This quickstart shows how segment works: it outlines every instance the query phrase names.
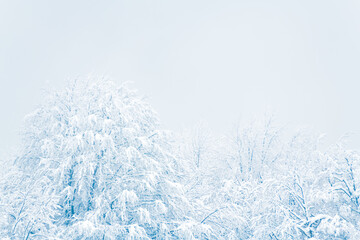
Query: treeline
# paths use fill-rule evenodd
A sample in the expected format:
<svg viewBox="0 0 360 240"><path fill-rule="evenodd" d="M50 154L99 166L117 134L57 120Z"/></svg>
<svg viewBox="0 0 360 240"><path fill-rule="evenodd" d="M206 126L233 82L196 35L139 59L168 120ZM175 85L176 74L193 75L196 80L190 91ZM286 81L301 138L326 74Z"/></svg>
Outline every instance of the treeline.
<svg viewBox="0 0 360 240"><path fill-rule="evenodd" d="M79 81L71 83L64 91L52 93L37 110L26 116L22 135L23 143L16 158L1 161L8 170L1 178L0 191L0 238L5 239L313 239L360 239L360 210L359 206L360 158L358 152L347 150L339 142L324 150L319 149L320 137L304 131L289 136L269 118L254 123L248 126L238 126L231 133L220 138L212 136L209 130L200 126L189 133L176 134L161 129L156 113L141 97L124 85L119 86L107 81Z"/></svg>

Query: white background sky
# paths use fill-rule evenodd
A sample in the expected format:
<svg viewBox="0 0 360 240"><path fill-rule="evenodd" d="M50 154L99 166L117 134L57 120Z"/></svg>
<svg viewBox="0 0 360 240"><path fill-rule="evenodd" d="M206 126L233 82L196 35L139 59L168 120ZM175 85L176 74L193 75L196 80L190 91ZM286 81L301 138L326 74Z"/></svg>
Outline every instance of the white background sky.
<svg viewBox="0 0 360 240"><path fill-rule="evenodd" d="M360 1L341 0L303 0L299 1L257 0L212 1L208 0L188 1L100 1L96 0L72 1L35 1L0 0L0 150L8 149L18 145L18 133L24 115L32 111L42 100L44 88L62 88L68 79L91 74L109 76L116 81L132 81L141 94L149 96L149 100L158 112L165 126L174 130L191 126L204 119L215 132L226 132L237 119L250 119L257 115L261 115L268 109L277 113L277 120L294 125L307 125L320 132L328 133L328 139L334 141L346 132L353 132L349 146L356 148L360 145L360 114L359 110L360 96Z"/></svg>

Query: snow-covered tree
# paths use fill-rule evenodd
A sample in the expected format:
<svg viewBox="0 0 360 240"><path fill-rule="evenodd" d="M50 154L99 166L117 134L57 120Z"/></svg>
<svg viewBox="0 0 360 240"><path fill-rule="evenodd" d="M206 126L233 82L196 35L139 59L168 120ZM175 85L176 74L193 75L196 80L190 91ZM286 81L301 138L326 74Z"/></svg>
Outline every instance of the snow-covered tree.
<svg viewBox="0 0 360 240"><path fill-rule="evenodd" d="M171 154L171 139L165 131L159 130L158 120L152 108L132 91L123 86L117 87L110 82L104 81L93 83L82 81L73 83L65 91L52 94L44 104L26 118L22 154L15 160L14 174L9 174L14 180L9 179L4 190L7 220L7 235L17 238L51 236L66 239L118 239L173 238L183 228L183 224L191 220L193 215L191 204L184 194L184 187L180 184L178 171L181 167Z"/></svg>

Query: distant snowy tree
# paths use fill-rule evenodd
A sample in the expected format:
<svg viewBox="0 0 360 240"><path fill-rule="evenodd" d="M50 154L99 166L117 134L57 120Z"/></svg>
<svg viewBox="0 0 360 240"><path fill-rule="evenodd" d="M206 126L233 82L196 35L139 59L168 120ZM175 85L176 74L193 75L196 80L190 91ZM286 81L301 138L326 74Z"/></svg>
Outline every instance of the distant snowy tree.
<svg viewBox="0 0 360 240"><path fill-rule="evenodd" d="M288 139L281 135L279 129L273 126L270 119L261 124L255 124L243 130L236 130L235 134L228 138L228 144L216 145L211 148L222 146L224 153L217 156L224 161L217 161L220 165L217 172L211 174L212 179L216 174L219 181L212 181L210 190L208 185L198 186L197 190L207 212L203 222L211 226L217 234L217 239L355 239L359 237L356 201L357 180L355 174L354 161L358 160L358 155L354 152L347 157L341 156L334 157L334 154L341 154L341 150L336 149L331 152L320 151L319 146L319 138L303 131L294 135ZM340 162L334 159L343 159ZM205 190L200 194L201 189Z"/></svg>

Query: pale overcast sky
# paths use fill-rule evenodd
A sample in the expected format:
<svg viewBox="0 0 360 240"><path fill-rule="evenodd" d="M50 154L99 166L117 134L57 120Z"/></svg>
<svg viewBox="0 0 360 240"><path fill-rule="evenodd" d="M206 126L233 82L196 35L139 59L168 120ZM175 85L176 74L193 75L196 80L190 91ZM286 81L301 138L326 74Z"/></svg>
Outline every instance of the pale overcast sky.
<svg viewBox="0 0 360 240"><path fill-rule="evenodd" d="M215 132L226 132L238 118L249 119L262 114L268 109L277 113L277 119L285 123L313 127L316 131L328 133L328 139L334 141L344 133L353 132L350 147L360 148L360 114L359 110L360 96L360 0L303 0L299 1L255 0L213 1L208 0L176 1L101 1L97 0L71 1L35 1L0 0L0 107L1 111L0 126L0 149L8 149L18 145L18 133L23 117L41 103L44 88L62 88L68 79L90 74L110 76L115 81L134 81L133 86L148 97L166 127L175 130L185 127L189 127L204 119Z"/></svg>

